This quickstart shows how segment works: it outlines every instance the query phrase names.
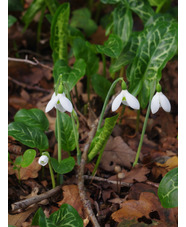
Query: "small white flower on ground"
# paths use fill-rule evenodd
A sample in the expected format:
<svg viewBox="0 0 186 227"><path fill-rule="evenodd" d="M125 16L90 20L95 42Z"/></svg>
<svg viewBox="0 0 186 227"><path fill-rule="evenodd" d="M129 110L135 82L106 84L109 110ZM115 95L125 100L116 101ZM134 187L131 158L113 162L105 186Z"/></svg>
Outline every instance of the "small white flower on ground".
<svg viewBox="0 0 186 227"><path fill-rule="evenodd" d="M116 111L119 107L121 104L121 103L125 105L129 106L134 109L137 109L137 111L140 107L139 101L138 101L136 97L135 97L126 90L122 90L119 95L115 98L112 104L112 111Z"/></svg>
<svg viewBox="0 0 186 227"><path fill-rule="evenodd" d="M38 163L43 166L47 165L47 164L49 160L49 158L45 155L43 155L39 158Z"/></svg>
<svg viewBox="0 0 186 227"><path fill-rule="evenodd" d="M156 92L156 93L153 97L151 103L151 110L154 115L157 111L158 111L160 107L162 107L164 111L169 112L171 111L171 106L169 101L165 95L161 92Z"/></svg>
<svg viewBox="0 0 186 227"><path fill-rule="evenodd" d="M60 94L59 92L56 96L54 92L51 99L48 103L46 107L45 112L48 112L54 107L60 111L61 112L66 112L64 111L72 112L73 108L72 104L68 98L67 99L64 93Z"/></svg>

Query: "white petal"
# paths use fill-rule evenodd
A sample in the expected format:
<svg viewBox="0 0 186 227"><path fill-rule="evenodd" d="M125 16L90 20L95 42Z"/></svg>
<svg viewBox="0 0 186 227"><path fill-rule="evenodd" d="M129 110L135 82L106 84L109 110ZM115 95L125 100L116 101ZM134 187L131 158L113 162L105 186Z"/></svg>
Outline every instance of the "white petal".
<svg viewBox="0 0 186 227"><path fill-rule="evenodd" d="M161 91L159 96L160 98L160 103L161 107L165 110L163 111L170 112L171 110L171 105L167 97L166 97Z"/></svg>
<svg viewBox="0 0 186 227"><path fill-rule="evenodd" d="M65 112L65 110L60 103L58 104L56 104L55 107L57 109L61 112Z"/></svg>
<svg viewBox="0 0 186 227"><path fill-rule="evenodd" d="M123 95L123 91L121 91L119 95L117 95L112 104L112 111L116 111L119 107L122 101Z"/></svg>
<svg viewBox="0 0 186 227"><path fill-rule="evenodd" d="M51 100L49 101L46 107L45 112L49 112L56 104L58 100L58 94L56 97L55 92L52 96Z"/></svg>
<svg viewBox="0 0 186 227"><path fill-rule="evenodd" d="M151 101L151 110L154 115L157 111L158 111L160 107L160 103L159 92L157 92L153 97Z"/></svg>
<svg viewBox="0 0 186 227"><path fill-rule="evenodd" d="M38 163L43 166L47 165L49 159L48 158L46 155L43 155L39 158Z"/></svg>
<svg viewBox="0 0 186 227"><path fill-rule="evenodd" d="M128 90L124 90L125 94L126 101L131 108L136 109L138 110L140 107L140 105L138 99L127 91Z"/></svg>
<svg viewBox="0 0 186 227"><path fill-rule="evenodd" d="M62 94L60 94L60 98L59 99L62 106L65 110L65 111L72 112L73 108L72 104L68 98L66 98L64 93Z"/></svg>

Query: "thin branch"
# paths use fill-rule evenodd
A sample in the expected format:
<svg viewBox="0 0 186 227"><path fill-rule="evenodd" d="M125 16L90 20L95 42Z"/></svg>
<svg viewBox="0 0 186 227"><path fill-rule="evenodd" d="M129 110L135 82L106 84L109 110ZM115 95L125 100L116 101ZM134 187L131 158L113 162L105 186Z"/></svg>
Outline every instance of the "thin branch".
<svg viewBox="0 0 186 227"><path fill-rule="evenodd" d="M41 63L34 57L33 58L34 61L29 60L27 55L26 54L25 59L21 59L17 58L8 57L8 61L21 62L37 66L38 65L43 66L41 67L46 68L52 71L54 69L52 67L45 65Z"/></svg>
<svg viewBox="0 0 186 227"><path fill-rule="evenodd" d="M61 190L61 186L57 186L57 187L39 195L23 200L22 200L11 205L12 209L12 211L14 211L20 209L24 209L29 206L33 204L37 203L45 199L49 199L47 198L51 197Z"/></svg>
<svg viewBox="0 0 186 227"><path fill-rule="evenodd" d="M39 91L47 93L51 93L51 91L49 90L47 90L43 88L41 88L37 86L31 86L22 82L16 80L9 76L8 75L8 79L14 83L24 88L28 88L27 89Z"/></svg>
<svg viewBox="0 0 186 227"><path fill-rule="evenodd" d="M92 176L84 175L84 179L89 180L93 180L97 181L106 182L112 184L116 184L117 186L118 183L119 182L115 181L99 177L95 176ZM126 187L130 187L133 185L131 183L123 182L121 180L121 186Z"/></svg>
<svg viewBox="0 0 186 227"><path fill-rule="evenodd" d="M87 212L94 227L100 227L99 223L98 222L92 209L90 201L87 196L86 193L84 185L84 170L87 159L87 156L90 145L93 138L96 132L96 126L98 122L97 120L96 122L93 126L92 129L89 134L89 138L88 141L85 146L84 149L81 160L81 162L78 173L78 185L80 197Z"/></svg>

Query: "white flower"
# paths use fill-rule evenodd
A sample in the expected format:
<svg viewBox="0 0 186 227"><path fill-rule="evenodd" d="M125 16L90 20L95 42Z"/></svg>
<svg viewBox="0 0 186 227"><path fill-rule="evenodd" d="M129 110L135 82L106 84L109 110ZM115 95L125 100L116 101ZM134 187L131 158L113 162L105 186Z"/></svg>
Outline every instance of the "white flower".
<svg viewBox="0 0 186 227"><path fill-rule="evenodd" d="M47 165L49 158L45 155L43 155L39 158L38 163L43 166Z"/></svg>
<svg viewBox="0 0 186 227"><path fill-rule="evenodd" d="M67 98L66 97L64 93L55 95L55 92L52 96L51 100L48 103L46 107L45 112L48 112L54 107L60 111L61 112L66 112L64 111L72 112L73 108L73 107L69 99Z"/></svg>
<svg viewBox="0 0 186 227"><path fill-rule="evenodd" d="M126 90L122 90L119 95L115 98L112 104L112 111L116 111L119 107L122 102L125 105L129 106L134 109L137 109L137 111L140 107L139 101L136 99L138 98L136 98Z"/></svg>
<svg viewBox="0 0 186 227"><path fill-rule="evenodd" d="M151 110L154 115L159 109L161 107L165 110L163 111L170 112L171 110L171 106L169 101L165 95L161 92L156 92L156 93L153 97L151 103Z"/></svg>

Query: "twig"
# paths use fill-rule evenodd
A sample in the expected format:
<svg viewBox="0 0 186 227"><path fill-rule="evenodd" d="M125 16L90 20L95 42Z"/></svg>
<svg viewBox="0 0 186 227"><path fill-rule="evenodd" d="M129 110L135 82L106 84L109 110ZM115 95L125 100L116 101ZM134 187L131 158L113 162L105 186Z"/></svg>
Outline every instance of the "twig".
<svg viewBox="0 0 186 227"><path fill-rule="evenodd" d="M23 200L22 200L11 205L12 209L12 211L14 211L20 209L24 209L29 206L35 203L37 203L43 200L53 196L55 194L61 190L61 186L57 186L57 187L39 195Z"/></svg>
<svg viewBox="0 0 186 227"><path fill-rule="evenodd" d="M84 170L87 159L87 155L89 147L94 136L96 132L96 126L98 122L97 120L96 122L92 128L92 129L89 134L89 138L88 141L85 146L84 149L81 160L81 162L78 173L78 185L80 197L87 212L94 227L100 227L99 223L98 222L92 209L91 204L88 198L87 197L84 185Z"/></svg>
<svg viewBox="0 0 186 227"><path fill-rule="evenodd" d="M89 180L93 180L97 181L106 182L112 184L116 184L117 186L117 181L115 181L99 177L93 176L84 175L84 179ZM131 187L133 185L131 183L123 182L121 180L121 186L127 187Z"/></svg>
<svg viewBox="0 0 186 227"><path fill-rule="evenodd" d="M37 86L31 86L26 84L22 82L20 82L16 80L9 76L8 75L8 79L14 83L24 88L28 88L27 89L39 91L47 93L51 93L51 91L49 90L47 90L43 88L41 88Z"/></svg>
<svg viewBox="0 0 186 227"><path fill-rule="evenodd" d="M54 69L52 67L45 65L41 63L34 57L33 58L34 61L29 60L27 55L26 54L25 59L14 58L8 57L8 61L21 62L33 65L36 65L34 66L38 65L43 66L41 67L46 68L52 71Z"/></svg>

